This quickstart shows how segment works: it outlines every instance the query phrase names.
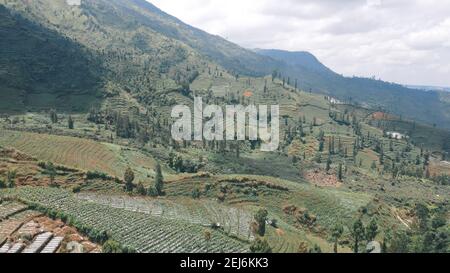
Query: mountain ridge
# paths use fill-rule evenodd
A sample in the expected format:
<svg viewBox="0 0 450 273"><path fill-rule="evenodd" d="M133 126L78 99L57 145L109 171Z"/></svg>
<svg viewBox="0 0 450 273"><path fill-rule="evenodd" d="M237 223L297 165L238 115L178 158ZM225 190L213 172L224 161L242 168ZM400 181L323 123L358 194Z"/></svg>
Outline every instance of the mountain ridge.
<svg viewBox="0 0 450 273"><path fill-rule="evenodd" d="M99 1L83 0L80 6L73 6L63 10L66 2L61 0L55 1L41 0L38 5L19 0L15 5L8 1L0 1L1 4L17 12L30 15L29 19L46 26L96 52L109 73L105 84L110 86L108 93L116 94L124 89L137 90L147 89L154 90L167 88L174 89L178 88L192 76L180 71L182 67L193 65L197 67L204 66L209 62L222 66L232 74L258 77L268 75L277 70L285 80L296 81L300 89L332 96L340 100L362 105L450 129L450 104L445 97L436 92L424 92L406 88L400 85L364 78L350 78L341 76L325 66L312 54L304 52L290 52L279 50L251 50L243 48L216 35L211 35L206 32L191 26L168 14L145 0L123 0ZM164 88L156 84L167 76L173 82L163 84ZM142 84L142 78L149 78L150 84Z"/></svg>

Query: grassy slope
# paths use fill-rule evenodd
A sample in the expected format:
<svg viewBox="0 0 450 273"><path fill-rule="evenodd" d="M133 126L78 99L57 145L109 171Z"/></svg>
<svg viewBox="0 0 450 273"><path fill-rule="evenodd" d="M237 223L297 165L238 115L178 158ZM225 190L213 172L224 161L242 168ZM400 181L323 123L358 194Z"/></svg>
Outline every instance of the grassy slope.
<svg viewBox="0 0 450 273"><path fill-rule="evenodd" d="M124 171L130 165L136 173L136 181L148 182L154 174L155 162L152 158L136 150L107 143L102 143L79 138L22 132L15 132L2 130L0 133L0 145L8 147L13 147L38 159L44 161L48 161L67 166L82 169L88 171L100 171L116 177L122 178Z"/></svg>
<svg viewBox="0 0 450 273"><path fill-rule="evenodd" d="M4 6L0 5L0 15L2 19L0 23L0 31L2 39L0 41L0 80L1 84L0 101L0 109L4 112L21 112L27 109L31 110L54 107L60 108L64 105L66 111L86 111L91 103L98 99L97 89L101 84L101 70L97 65L95 58L88 53L85 48L34 22L28 20L18 15L12 15Z"/></svg>

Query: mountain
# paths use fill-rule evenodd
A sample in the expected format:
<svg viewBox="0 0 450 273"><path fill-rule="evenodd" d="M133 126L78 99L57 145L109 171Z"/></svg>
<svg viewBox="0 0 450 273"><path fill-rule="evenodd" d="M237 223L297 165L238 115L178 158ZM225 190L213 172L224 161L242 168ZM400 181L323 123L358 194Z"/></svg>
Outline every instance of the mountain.
<svg viewBox="0 0 450 273"><path fill-rule="evenodd" d="M2 111L19 111L27 108L30 110L39 109L44 106L71 105L75 109L84 109L85 102L95 100L97 95L96 89L100 83L100 76L95 59L84 47L62 36L58 33L45 28L38 24L24 18L18 14L11 13L4 6L0 6L0 37L0 80L1 84L0 103Z"/></svg>
<svg viewBox="0 0 450 273"><path fill-rule="evenodd" d="M209 67L222 66L232 75L260 76L269 75L276 69L283 77L298 80L298 86L302 89L324 94L372 108L380 108L393 113L450 129L450 102L438 92L423 92L419 90L409 89L399 85L365 78L349 78L341 76L324 66L311 54L304 52L291 52L276 50L247 50L218 36L212 35L186 24L144 0L82 0L80 6L68 6L65 0L19 1L0 0L4 11L38 26L50 42L44 45L33 55L27 54L28 58L23 64L43 63L43 71L47 71L47 78L43 78L31 87L27 80L31 78L29 73L22 69L7 72L9 78L16 78L16 83L1 84L8 93L25 94L20 97L31 97L27 94L51 94L50 99L41 98L38 106L30 104L30 100L22 99L20 105L7 110L47 108L55 107L56 101L71 105L73 110L84 110L80 105L89 105L99 100L131 92L139 93L138 101L154 101L156 95L163 101L160 97L169 91L180 89L194 79L198 71ZM59 58L44 58L51 56L44 51L52 49L52 44L58 44L60 40L66 40L70 52L83 51L74 55L80 57L73 61L65 57L67 68L57 69L58 75L49 72ZM24 54L20 52L7 52L11 46L22 42L16 37L0 44L3 55L12 60ZM12 37L14 32L9 27L2 31ZM11 96L2 94L7 105ZM90 74L78 76L70 71ZM76 96L80 96L81 103L76 102Z"/></svg>
<svg viewBox="0 0 450 273"><path fill-rule="evenodd" d="M351 252L353 246L365 250L365 239L358 245L350 228L356 224L371 233L368 241L383 240L387 252L450 252L445 238L450 238L449 220L450 172L450 132L368 107L391 107L392 112L409 111L408 116L422 113L424 105L437 112L449 113L438 104L429 106L429 92L416 91L380 81L343 77L329 69L310 53L273 50L247 50L225 40L189 26L142 0L0 0L0 248L8 250L18 244L28 251L41 236L35 232L22 241L24 229L17 229L17 225L37 224L54 238L44 247L45 253L62 231L68 230L56 252L71 253L73 243L79 244L82 252L192 253L289 252ZM195 96L201 97L206 105L232 105L236 104L279 105L281 123L269 130L280 137L271 139L278 148L272 152L261 151L262 140L221 140L177 141L173 138L174 121L170 114L175 105L192 105ZM439 93L439 103L450 102L450 93ZM429 225L418 225L425 210ZM346 102L352 100L353 104L336 103L325 93ZM343 226L337 245L335 233L341 222ZM203 119L205 127L218 119ZM222 127L219 120L214 126L215 134ZM410 99L407 95L424 97Z"/></svg>
<svg viewBox="0 0 450 273"><path fill-rule="evenodd" d="M439 86L435 86L419 85L405 85L405 87L412 89L417 89L427 91L441 91L450 92L450 87Z"/></svg>
<svg viewBox="0 0 450 273"><path fill-rule="evenodd" d="M348 102L360 104L367 107L376 108L380 108L392 113L424 122L438 125L445 128L450 129L450 104L446 98L445 94L435 91L425 92L422 90L410 89L397 84L372 79L355 77L349 78L338 74L329 69L318 61L317 58L306 52L292 52L277 50L255 50L260 54L270 57L283 62L288 65L283 70L286 75L292 78L299 78L299 86L307 90L311 89L316 92L324 93Z"/></svg>

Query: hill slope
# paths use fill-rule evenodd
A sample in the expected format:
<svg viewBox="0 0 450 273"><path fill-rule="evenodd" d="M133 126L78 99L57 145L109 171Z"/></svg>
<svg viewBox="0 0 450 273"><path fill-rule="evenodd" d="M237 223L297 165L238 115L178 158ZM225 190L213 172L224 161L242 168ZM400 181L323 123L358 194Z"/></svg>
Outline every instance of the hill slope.
<svg viewBox="0 0 450 273"><path fill-rule="evenodd" d="M31 109L72 105L74 109L82 109L87 110L85 103L96 99L96 88L101 83L100 74L100 68L96 66L95 59L80 45L52 31L7 10L4 6L0 6L0 37L0 80L1 84L0 105L2 112L9 111L20 111L26 108Z"/></svg>
<svg viewBox="0 0 450 273"><path fill-rule="evenodd" d="M316 92L324 93L352 103L357 103L375 108L378 107L394 113L415 119L415 120L438 125L450 129L450 104L443 99L441 94L435 91L425 92L421 90L409 89L399 85L371 79L354 77L352 78L344 77L332 71L322 64L312 55L306 52L290 52L278 50L255 50L260 54L276 59L285 63L289 66L283 70L286 75L299 79L299 86L307 90L311 89Z"/></svg>
<svg viewBox="0 0 450 273"><path fill-rule="evenodd" d="M397 114L450 129L450 104L438 92L425 92L409 89L399 85L363 78L347 78L337 74L324 66L312 55L302 52L289 52L274 50L247 50L220 37L212 35L190 26L171 16L144 0L83 0L81 6L68 6L64 0L18 1L13 2L1 0L0 4L15 12L19 13L49 31L56 33L89 50L83 54L77 54L78 58L74 65L91 55L96 57L99 67L91 78L85 75L63 76L66 85L86 88L89 82L91 87L95 81L88 81L103 76L103 90L108 95L119 95L124 92L143 92L141 99L151 100L155 94L178 89L195 79L196 73L209 67L222 66L232 74L243 74L253 76L267 75L277 70L293 81L297 79L300 88L326 94L372 107L379 107ZM48 89L48 81L53 83L53 89L67 90L62 82L43 77L41 82L35 83L34 88ZM31 76L22 70L16 70L12 75L18 82L14 90L23 90L26 80ZM45 51L51 50L51 45L43 44L41 50L32 57L49 56ZM54 105L58 102L44 97L44 106ZM14 53L7 55L9 60L14 60L15 56L22 53ZM7 103L11 100L8 95L2 94ZM32 63L37 61L31 59L24 62ZM12 40L12 44L18 44L19 40ZM10 44L1 44L6 49ZM83 73L86 69L77 69ZM64 74L64 69L57 69Z"/></svg>

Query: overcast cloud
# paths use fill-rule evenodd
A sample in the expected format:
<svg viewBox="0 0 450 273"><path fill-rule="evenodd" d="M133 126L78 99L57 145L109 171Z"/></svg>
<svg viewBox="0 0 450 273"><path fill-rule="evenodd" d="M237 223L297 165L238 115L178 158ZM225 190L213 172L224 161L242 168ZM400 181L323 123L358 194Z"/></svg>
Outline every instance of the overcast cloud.
<svg viewBox="0 0 450 273"><path fill-rule="evenodd" d="M274 48L295 51L309 51L318 57L323 63L339 73L349 76L354 75L381 78L388 81L409 84L438 85L450 86L450 1L446 0L149 0L155 5L187 23L213 34L219 35L247 48Z"/></svg>

